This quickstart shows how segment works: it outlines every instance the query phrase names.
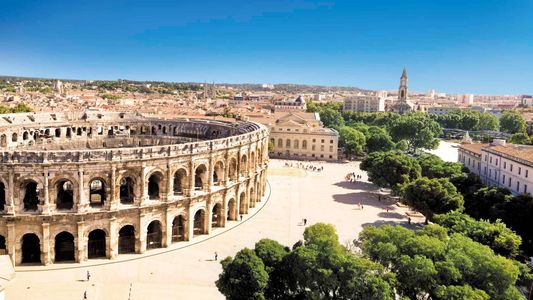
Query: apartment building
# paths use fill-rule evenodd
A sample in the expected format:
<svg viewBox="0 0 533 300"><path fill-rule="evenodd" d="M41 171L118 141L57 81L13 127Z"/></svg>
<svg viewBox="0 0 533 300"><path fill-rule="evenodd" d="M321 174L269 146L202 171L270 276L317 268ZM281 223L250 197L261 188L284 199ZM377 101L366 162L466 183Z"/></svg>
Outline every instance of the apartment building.
<svg viewBox="0 0 533 300"><path fill-rule="evenodd" d="M381 97L377 96L367 96L361 95L363 96L353 96L345 98L343 108L344 111L365 112L378 112L385 111L385 99Z"/></svg>

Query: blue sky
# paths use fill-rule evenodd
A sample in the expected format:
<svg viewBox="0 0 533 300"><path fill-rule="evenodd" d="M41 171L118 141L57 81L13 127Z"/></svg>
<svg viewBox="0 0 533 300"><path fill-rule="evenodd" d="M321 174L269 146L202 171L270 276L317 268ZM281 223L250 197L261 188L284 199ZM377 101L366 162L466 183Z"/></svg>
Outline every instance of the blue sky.
<svg viewBox="0 0 533 300"><path fill-rule="evenodd" d="M250 83L298 83L351 86L372 89L396 89L403 66L407 66L411 90L425 91L431 88L452 93L533 94L533 0L423 0L307 1L303 0L255 1L221 0L187 1L51 1L0 0L0 74L11 75L81 79L113 79Z"/></svg>

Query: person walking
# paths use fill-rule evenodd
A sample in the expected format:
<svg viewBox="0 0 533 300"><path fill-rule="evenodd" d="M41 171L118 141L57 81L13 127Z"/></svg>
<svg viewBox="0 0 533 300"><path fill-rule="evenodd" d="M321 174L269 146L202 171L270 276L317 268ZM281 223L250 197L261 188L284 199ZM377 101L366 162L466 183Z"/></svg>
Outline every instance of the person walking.
<svg viewBox="0 0 533 300"><path fill-rule="evenodd" d="M306 226L307 220L305 217L303 220L304 226Z"/></svg>
<svg viewBox="0 0 533 300"><path fill-rule="evenodd" d="M90 281L90 278L91 276L89 271L87 271L86 275L87 281Z"/></svg>
<svg viewBox="0 0 533 300"><path fill-rule="evenodd" d="M218 259L218 254L216 251L214 257L215 257L215 261L219 260Z"/></svg>
<svg viewBox="0 0 533 300"><path fill-rule="evenodd" d="M84 300L88 299L87 296L87 291L84 291L83 298Z"/></svg>

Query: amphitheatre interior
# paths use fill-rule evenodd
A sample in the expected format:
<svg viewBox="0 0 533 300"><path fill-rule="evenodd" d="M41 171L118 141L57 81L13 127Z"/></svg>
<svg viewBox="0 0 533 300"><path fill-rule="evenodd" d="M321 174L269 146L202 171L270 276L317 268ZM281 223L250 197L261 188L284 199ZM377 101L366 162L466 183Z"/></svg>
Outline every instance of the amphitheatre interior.
<svg viewBox="0 0 533 300"><path fill-rule="evenodd" d="M134 113L87 111L78 113L29 113L4 115L0 120L0 251L10 255L16 264L49 264L64 261L80 262L88 259L99 258L113 259L118 255L126 253L141 253L154 248L168 247L173 243L191 240L194 236L209 233L213 227L225 227L226 221L237 220L240 214L246 214L264 195L268 160L268 131L264 126L250 122L228 122L194 119L163 119Z"/></svg>

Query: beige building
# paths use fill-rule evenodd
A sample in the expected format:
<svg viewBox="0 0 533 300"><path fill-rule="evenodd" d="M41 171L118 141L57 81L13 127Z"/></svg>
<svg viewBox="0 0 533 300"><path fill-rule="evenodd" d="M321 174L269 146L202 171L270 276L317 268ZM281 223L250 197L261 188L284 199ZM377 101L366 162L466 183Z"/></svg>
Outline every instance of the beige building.
<svg viewBox="0 0 533 300"><path fill-rule="evenodd" d="M509 189L515 195L523 193L530 193L533 189L533 147L531 146L508 144L503 140L495 140L490 144L461 144L458 151L459 161L469 168L472 172L480 176L481 181L489 186L495 186Z"/></svg>
<svg viewBox="0 0 533 300"><path fill-rule="evenodd" d="M270 142L275 146L270 156L300 159L335 160L338 158L338 143L339 135L337 131L328 128L324 128L317 113L301 113L291 112L279 116L273 124L270 124Z"/></svg>
<svg viewBox="0 0 533 300"><path fill-rule="evenodd" d="M377 96L366 96L358 96L348 97L344 99L344 104L343 109L344 111L365 112L378 112L385 111L385 102L384 98Z"/></svg>
<svg viewBox="0 0 533 300"><path fill-rule="evenodd" d="M303 96L301 95L296 98L297 99L293 99L279 100L274 102L274 108L276 112L298 111L305 111L307 107L306 102Z"/></svg>

